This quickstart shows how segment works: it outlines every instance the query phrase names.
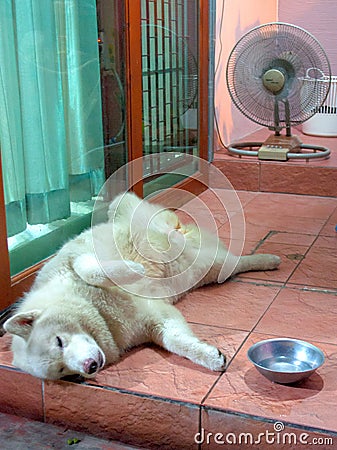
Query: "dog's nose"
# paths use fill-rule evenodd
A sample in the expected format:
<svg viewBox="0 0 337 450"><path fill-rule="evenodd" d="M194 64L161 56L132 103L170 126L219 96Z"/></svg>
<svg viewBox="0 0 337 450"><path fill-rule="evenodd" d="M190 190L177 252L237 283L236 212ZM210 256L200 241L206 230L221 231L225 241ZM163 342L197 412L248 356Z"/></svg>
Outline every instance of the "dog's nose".
<svg viewBox="0 0 337 450"><path fill-rule="evenodd" d="M90 374L92 374L96 372L99 366L97 361L92 358L89 358L85 360L83 365L85 373Z"/></svg>

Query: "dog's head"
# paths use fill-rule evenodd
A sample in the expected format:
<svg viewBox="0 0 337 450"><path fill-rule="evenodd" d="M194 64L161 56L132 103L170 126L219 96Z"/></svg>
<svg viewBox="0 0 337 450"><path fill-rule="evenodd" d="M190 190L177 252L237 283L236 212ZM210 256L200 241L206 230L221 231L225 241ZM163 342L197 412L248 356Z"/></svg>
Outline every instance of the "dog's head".
<svg viewBox="0 0 337 450"><path fill-rule="evenodd" d="M45 312L33 310L28 312L18 313L4 322L4 330L13 335L12 348L14 356L13 364L22 370L32 375L43 379L56 380L71 375L77 374L87 378L93 377L105 365L105 355L92 337L83 331L77 323L73 323L66 318L51 316Z"/></svg>

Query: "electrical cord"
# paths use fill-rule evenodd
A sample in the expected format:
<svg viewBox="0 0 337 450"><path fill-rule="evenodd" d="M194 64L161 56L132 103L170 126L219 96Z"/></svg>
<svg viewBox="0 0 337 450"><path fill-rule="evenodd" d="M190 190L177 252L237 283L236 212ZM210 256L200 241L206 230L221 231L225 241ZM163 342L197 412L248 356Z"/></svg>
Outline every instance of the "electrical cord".
<svg viewBox="0 0 337 450"><path fill-rule="evenodd" d="M217 62L214 74L214 84L215 86L215 82L218 71L220 66L220 62L222 57L223 48L222 35L223 24L224 20L225 8L225 1L227 0L222 0L221 15L220 21L219 38L220 48ZM213 104L214 120L218 140L223 148L227 148L226 147L225 143L224 143L220 132L218 118L216 113L215 102L214 100Z"/></svg>

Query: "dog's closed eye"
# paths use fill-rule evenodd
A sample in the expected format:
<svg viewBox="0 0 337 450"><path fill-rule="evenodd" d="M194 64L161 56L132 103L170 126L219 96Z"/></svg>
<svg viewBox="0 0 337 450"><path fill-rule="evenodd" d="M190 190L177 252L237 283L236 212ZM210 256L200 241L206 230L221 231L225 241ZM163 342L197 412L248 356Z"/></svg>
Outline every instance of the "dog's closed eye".
<svg viewBox="0 0 337 450"><path fill-rule="evenodd" d="M62 339L58 336L56 336L57 344L57 345L59 348L63 348L63 343Z"/></svg>

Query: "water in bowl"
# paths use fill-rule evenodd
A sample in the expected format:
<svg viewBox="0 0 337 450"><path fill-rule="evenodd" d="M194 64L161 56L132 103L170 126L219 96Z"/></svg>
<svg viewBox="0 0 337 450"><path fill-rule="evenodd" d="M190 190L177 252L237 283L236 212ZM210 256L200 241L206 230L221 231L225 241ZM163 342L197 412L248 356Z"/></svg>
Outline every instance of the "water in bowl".
<svg viewBox="0 0 337 450"><path fill-rule="evenodd" d="M312 366L308 362L297 360L283 356L276 357L270 357L263 360L259 362L259 365L267 369L277 372L302 372L307 371L312 369Z"/></svg>

